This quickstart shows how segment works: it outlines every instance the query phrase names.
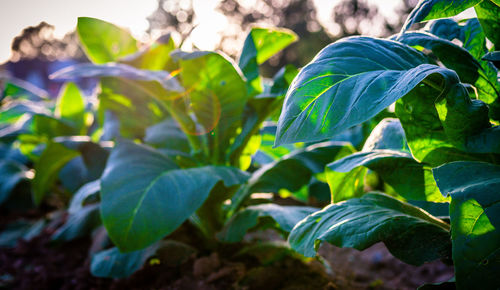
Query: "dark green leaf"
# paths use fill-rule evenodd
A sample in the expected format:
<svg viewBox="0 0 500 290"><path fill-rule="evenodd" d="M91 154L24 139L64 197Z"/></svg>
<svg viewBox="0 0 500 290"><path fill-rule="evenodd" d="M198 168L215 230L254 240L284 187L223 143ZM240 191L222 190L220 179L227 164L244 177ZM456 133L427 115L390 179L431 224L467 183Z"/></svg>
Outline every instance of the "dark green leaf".
<svg viewBox="0 0 500 290"><path fill-rule="evenodd" d="M396 192L405 198L411 200L424 200L436 202L443 202L447 200L441 194L435 183L430 167L414 160L410 154L404 152L391 150L371 150L373 151L355 153L334 162L328 165L329 170L346 173L360 166L366 167L378 173L383 180L395 189ZM338 192L332 192L335 201L342 200L334 197ZM340 191L338 194L343 195Z"/></svg>
<svg viewBox="0 0 500 290"><path fill-rule="evenodd" d="M489 61L494 61L499 62L500 60L500 51L493 51L488 53L483 56L483 59Z"/></svg>
<svg viewBox="0 0 500 290"><path fill-rule="evenodd" d="M373 117L394 102L408 94L423 81L429 83L429 77L434 75L432 86L436 89L435 96L439 96L453 84L459 82L458 76L453 71L433 65L428 64L425 56L419 52L405 45L393 41L363 37L349 37L336 42L323 49L310 64L303 68L292 84L285 100L283 109L278 125L278 130L275 145L304 141L319 141L333 136L348 128L361 123Z"/></svg>
<svg viewBox="0 0 500 290"><path fill-rule="evenodd" d="M129 276L142 267L149 258L160 254L164 251L168 255L178 258L179 262L183 262L196 251L192 248L178 242L165 240L154 244L145 249L127 253L120 252L118 248L115 247L95 254L92 258L90 269L92 274L97 277L114 278L124 278ZM179 265L170 265L174 267Z"/></svg>
<svg viewBox="0 0 500 290"><path fill-rule="evenodd" d="M43 219L33 222L22 220L18 220L8 224L2 231L0 237L0 247L15 247L19 239L23 240L28 241L41 233L44 228L46 223L44 219Z"/></svg>
<svg viewBox="0 0 500 290"><path fill-rule="evenodd" d="M293 249L309 257L314 256L320 244L324 241L340 247L351 247L359 250L363 250L379 242L384 242L390 252L396 257L409 264L418 265L447 256L450 249L449 232L449 225L435 218L422 210L383 194L375 193L369 193L360 198L354 198L341 203L331 205L309 216L297 224L291 232L288 240Z"/></svg>
<svg viewBox="0 0 500 290"><path fill-rule="evenodd" d="M21 164L13 160L0 160L0 205L7 200L18 183L23 180L27 179L28 168Z"/></svg>
<svg viewBox="0 0 500 290"><path fill-rule="evenodd" d="M232 168L211 166L178 170L176 164L165 156L149 147L139 145L129 142L124 142L119 144L114 148L108 161L106 170L101 180L101 211L104 224L114 244L123 251L131 251L141 249L166 236L178 227L203 204L211 190L219 181L223 181L228 186L239 184L245 181L247 177L243 173Z"/></svg>
<svg viewBox="0 0 500 290"><path fill-rule="evenodd" d="M84 204L86 200L100 192L100 180L95 180L84 185L74 194L70 202L69 209L68 207L68 212L71 214L75 214L79 212L83 207Z"/></svg>
<svg viewBox="0 0 500 290"><path fill-rule="evenodd" d="M35 164L35 176L33 180L33 200L35 205L39 205L48 190L49 191L54 184L58 175L60 169L68 162L79 155L78 151L71 150L60 144L51 142L47 146L40 157L40 158Z"/></svg>
<svg viewBox="0 0 500 290"><path fill-rule="evenodd" d="M442 193L451 195L450 213L454 263L457 287L463 289L471 289L477 287L477 283L481 280L481 285L486 289L495 289L500 287L500 282L497 278L497 274L500 270L500 195L500 166L479 162L454 162L432 169L437 183Z"/></svg>
<svg viewBox="0 0 500 290"><path fill-rule="evenodd" d="M78 17L77 29L78 35L84 50L89 59L95 63L101 64L103 63L116 61L119 58L137 51L137 42L127 31L108 22L93 18L87 17Z"/></svg>
<svg viewBox="0 0 500 290"><path fill-rule="evenodd" d="M89 236L94 229L101 224L101 221L99 211L99 204L91 204L83 207L75 213L71 213L68 218L64 225L59 228L51 237L52 240L58 242L66 242L82 237Z"/></svg>
<svg viewBox="0 0 500 290"><path fill-rule="evenodd" d="M404 34L397 40L413 47L423 47L430 50L444 65L453 70L458 74L462 82L474 85L478 91L478 98L483 101L489 104L495 102L499 102L500 94L500 85L497 80L497 72L495 68L487 67L492 65L488 63L481 64L465 49L448 40L436 37L430 34L418 32L411 32ZM482 53L485 48L481 47Z"/></svg>
<svg viewBox="0 0 500 290"><path fill-rule="evenodd" d="M272 204L260 204L262 205L250 206L236 213L226 224L223 230L219 235L220 239L225 242L237 242L241 241L246 233L251 229L256 227L259 223L259 219L267 217L272 219L277 224L277 228L285 232L290 232L295 225L301 220L319 209L316 208L299 206L283 206Z"/></svg>

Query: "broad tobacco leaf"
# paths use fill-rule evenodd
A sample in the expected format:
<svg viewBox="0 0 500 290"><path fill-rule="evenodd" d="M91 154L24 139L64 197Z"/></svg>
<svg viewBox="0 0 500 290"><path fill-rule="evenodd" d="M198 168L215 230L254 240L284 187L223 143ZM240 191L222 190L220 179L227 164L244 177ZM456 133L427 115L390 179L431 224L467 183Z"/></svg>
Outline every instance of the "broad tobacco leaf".
<svg viewBox="0 0 500 290"><path fill-rule="evenodd" d="M212 52L194 52L192 53L180 53L175 56L179 59L180 71L180 75L182 79L182 84L186 88L188 101L197 119L197 123L202 126L201 130L191 132L191 134L203 135L208 133L212 157L218 160L224 160L225 149L229 147L230 139L236 137L236 130L241 123L241 116L248 98L245 86L245 82L238 68L227 58L220 54Z"/></svg>
<svg viewBox="0 0 500 290"><path fill-rule="evenodd" d="M432 84L436 91L435 95L438 96L452 84L460 82L456 73L448 69L426 63L428 59L421 53L403 44L394 41L364 37L352 37L343 39L325 47L308 65L303 68L291 85L285 100L283 110L279 120L275 145L304 141L318 141L326 139L351 127L372 118L395 101L405 96L423 81L434 75L439 75L438 83Z"/></svg>
<svg viewBox="0 0 500 290"><path fill-rule="evenodd" d="M301 220L319 209L315 208L302 206L282 206L270 203L247 207L234 215L226 224L222 232L218 236L223 242L237 242L242 241L246 232L259 225L259 219L270 218L277 224L274 227L287 233L291 231L294 226Z"/></svg>
<svg viewBox="0 0 500 290"><path fill-rule="evenodd" d="M436 259L448 257L450 248L449 225L418 208L402 202L384 194L376 193L369 193L360 198L354 198L340 203L332 204L300 221L293 229L288 239L292 248L308 257L314 257L320 244L324 241L339 247L351 247L359 250L363 250L379 242L383 242L394 256L407 263L414 265L419 265Z"/></svg>
<svg viewBox="0 0 500 290"><path fill-rule="evenodd" d="M137 52L137 41L131 36L129 32L106 21L88 17L78 17L77 30L80 41L86 54L92 62L99 64L116 61L118 58Z"/></svg>
<svg viewBox="0 0 500 290"><path fill-rule="evenodd" d="M498 276L500 269L500 195L500 166L481 162L467 162L461 161L446 164L433 170L437 184L444 195L451 195L452 200L450 206L451 229L453 248L453 257L457 287L461 289L472 289L477 287L477 283L481 280L481 287L488 289L496 289L500 287Z"/></svg>
<svg viewBox="0 0 500 290"><path fill-rule="evenodd" d="M104 224L112 241L121 251L126 252L142 249L169 234L176 229L204 203L212 189L218 182L223 181L226 186L230 186L243 183L248 178L245 174L233 168L218 166L209 166L197 168L181 169L169 158L151 148L129 142L121 142L114 148L107 163L107 167L101 179L101 213Z"/></svg>
<svg viewBox="0 0 500 290"><path fill-rule="evenodd" d="M0 204L6 201L12 193L17 184L23 180L27 180L27 174L28 168L22 164L14 160L3 159L5 160L0 160Z"/></svg>
<svg viewBox="0 0 500 290"><path fill-rule="evenodd" d="M71 122L74 127L79 131L80 135L85 135L85 121L86 117L85 112L85 101L76 84L69 82L61 89L61 93L58 99L57 104L55 110L55 115L57 118L65 120Z"/></svg>

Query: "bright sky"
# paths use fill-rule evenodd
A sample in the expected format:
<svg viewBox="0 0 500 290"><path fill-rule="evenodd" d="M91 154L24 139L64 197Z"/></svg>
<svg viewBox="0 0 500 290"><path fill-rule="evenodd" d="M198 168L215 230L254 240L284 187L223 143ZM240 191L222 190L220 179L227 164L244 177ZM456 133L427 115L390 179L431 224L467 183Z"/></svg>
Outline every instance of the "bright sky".
<svg viewBox="0 0 500 290"><path fill-rule="evenodd" d="M78 16L85 16L99 18L129 29L135 37L141 38L148 27L147 17L157 8L157 0L30 0L0 0L0 26L2 30L0 34L0 63L7 61L11 55L10 48L12 39L21 33L22 29L28 26L36 25L42 21L56 26L55 34L59 37L74 29ZM220 0L193 0L193 5L199 21L199 25L192 33L193 42L202 49L212 49L219 40L218 32L224 30L227 24L224 16L214 11L217 4ZM330 9L338 0L315 0L317 6L323 7L318 11L319 21L327 21L330 16ZM393 15L394 7L402 0L370 0L379 5L381 12L387 16ZM243 2L252 2L252 0L246 0Z"/></svg>

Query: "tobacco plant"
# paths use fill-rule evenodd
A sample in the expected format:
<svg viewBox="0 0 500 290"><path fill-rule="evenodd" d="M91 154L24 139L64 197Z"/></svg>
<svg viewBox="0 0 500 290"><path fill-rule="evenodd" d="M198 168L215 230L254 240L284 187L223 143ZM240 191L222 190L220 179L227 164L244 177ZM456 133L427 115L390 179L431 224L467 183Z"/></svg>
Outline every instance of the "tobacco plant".
<svg viewBox="0 0 500 290"><path fill-rule="evenodd" d="M383 120L373 131L362 150L328 164L326 174L331 190L332 204L306 217L293 228L288 239L292 248L307 256L314 256L321 242L363 250L378 242L383 242L392 254L406 263L417 265L438 259L454 264L456 285L460 289L473 289L480 283L483 289L498 289L499 285L500 207L500 158L500 87L497 69L492 61L497 60L500 36L500 7L498 1L457 1L423 0L412 11L400 33L387 39L360 36L344 38L325 47L300 71L287 92L277 129L275 146L297 142L315 142L327 139L351 127L367 121L392 104L396 118ZM444 19L473 6L478 18L460 20ZM409 31L413 23L437 19L419 31ZM376 173L375 183L367 174L368 170ZM365 192L369 188L387 192Z"/></svg>

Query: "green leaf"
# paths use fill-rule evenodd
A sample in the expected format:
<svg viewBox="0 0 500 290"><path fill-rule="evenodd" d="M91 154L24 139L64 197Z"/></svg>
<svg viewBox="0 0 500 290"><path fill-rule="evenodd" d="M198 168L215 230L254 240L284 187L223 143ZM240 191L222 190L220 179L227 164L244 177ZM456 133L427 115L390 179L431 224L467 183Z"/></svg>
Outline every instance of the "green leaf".
<svg viewBox="0 0 500 290"><path fill-rule="evenodd" d="M40 204L47 191L49 191L54 184L57 178L59 172L64 165L72 159L78 156L79 152L69 149L58 143L49 142L39 159L35 164L35 176L32 183L33 191L33 200L36 206Z"/></svg>
<svg viewBox="0 0 500 290"><path fill-rule="evenodd" d="M453 257L457 287L461 289L471 289L477 287L477 282L481 281L482 288L491 289L497 289L500 285L497 274L500 270L500 195L500 166L479 162L454 162L432 169L437 183L442 193L451 195L450 213L453 250Z"/></svg>
<svg viewBox="0 0 500 290"><path fill-rule="evenodd" d="M402 28L401 33L403 33L410 28L413 24L434 19L450 17L454 16L467 9L476 5L483 0L420 0L416 7L411 12L405 22Z"/></svg>
<svg viewBox="0 0 500 290"><path fill-rule="evenodd" d="M52 235L51 240L58 242L66 242L71 241L78 238L83 237L90 235L95 228L101 224L101 221L99 211L99 204L93 204L82 207L79 211L70 214L66 222Z"/></svg>
<svg viewBox="0 0 500 290"><path fill-rule="evenodd" d="M27 180L27 174L28 168L14 160L0 160L0 204L6 201L12 193L17 184L23 180Z"/></svg>
<svg viewBox="0 0 500 290"><path fill-rule="evenodd" d="M363 250L379 242L384 242L390 252L396 257L407 263L414 265L420 265L426 262L445 257L449 254L450 247L449 234L449 225L435 218L422 210L383 194L375 193L369 193L360 198L354 198L341 203L333 204L309 216L297 224L290 234L288 240L293 249L309 257L314 256L321 242L325 241L339 247L351 247L359 250Z"/></svg>
<svg viewBox="0 0 500 290"><path fill-rule="evenodd" d="M137 51L137 42L129 33L129 32L108 22L93 18L87 17L78 17L77 29L78 35L84 51L91 61L98 64L115 61L119 58Z"/></svg>
<svg viewBox="0 0 500 290"><path fill-rule="evenodd" d="M165 120L146 129L146 134L144 138L145 142L159 148L166 148L183 152L189 153L190 151L189 143L186 136L179 126L176 121L170 118L165 119Z"/></svg>
<svg viewBox="0 0 500 290"><path fill-rule="evenodd" d="M279 121L275 145L304 141L319 141L331 137L353 126L361 123L373 117L391 104L409 93L422 82L431 83L430 76L434 76L431 84L436 90L434 96L438 96L448 89L449 85L460 82L454 71L428 64L425 56L419 52L403 44L387 40L364 37L349 37L336 42L326 47L315 57L313 61L303 68L293 82L288 92Z"/></svg>
<svg viewBox="0 0 500 290"><path fill-rule="evenodd" d="M444 163L459 160L477 160L494 161L496 157L491 154L472 154L476 153L499 153L495 140L500 137L498 128L491 128L488 116L488 107L481 101L470 98L467 90L463 85L458 84L451 87L445 96L437 99L431 97L434 90L426 86L420 86L396 103L396 114L402 123L413 157L418 161L427 163L433 167L438 166Z"/></svg>
<svg viewBox="0 0 500 290"><path fill-rule="evenodd" d="M275 227L285 232L290 232L295 225L301 220L319 209L315 208L302 206L282 206L274 204L260 204L262 205L250 206L236 213L226 224L222 232L218 236L223 242L237 242L242 241L246 232L259 225L259 219L270 218L277 224Z"/></svg>
<svg viewBox="0 0 500 290"><path fill-rule="evenodd" d="M435 183L430 167L425 164L420 163L413 159L410 154L404 152L391 150L376 150L355 153L329 164L328 167L331 171L343 172L347 173L356 168L362 166L366 167L378 173L383 180L388 184L393 187L396 192L406 199L411 200L423 200L437 202L443 202L448 200L441 194ZM334 197L338 192L331 192ZM334 198L335 201L342 200L338 198Z"/></svg>
<svg viewBox="0 0 500 290"><path fill-rule="evenodd" d="M448 40L436 37L430 34L418 32L411 32L405 34L398 38L398 41L414 47L423 47L430 50L445 66L455 71L460 78L461 82L472 84L478 89L478 98L483 101L489 104L495 102L499 102L500 94L500 85L497 80L497 69L486 67L492 65L487 63L482 64L477 60L465 49Z"/></svg>
<svg viewBox="0 0 500 290"><path fill-rule="evenodd" d="M2 231L0 237L0 247L14 247L18 244L18 240L20 239L28 241L40 234L46 225L46 221L43 219L33 222L20 219L13 222L7 224L5 228Z"/></svg>
<svg viewBox="0 0 500 290"><path fill-rule="evenodd" d="M73 127L72 123L65 120L60 119L47 115L37 114L33 116L33 132L35 135L49 137L47 138L52 138L60 136L78 135L78 130L74 127Z"/></svg>
<svg viewBox="0 0 500 290"><path fill-rule="evenodd" d="M70 204L68 208L68 212L71 214L75 214L79 212L83 207L84 203L91 197L97 195L100 191L100 180L94 180L96 181L89 182L82 186L73 196L70 202Z"/></svg>
<svg viewBox="0 0 500 290"><path fill-rule="evenodd" d="M188 98L191 108L196 116L198 124L203 127L196 131L190 133L200 135L206 134L209 139L209 147L212 151L210 155L213 160L217 163L225 159L225 152L230 146L230 140L236 136L236 129L240 126L242 113L248 98L246 92L245 83L239 70L230 60L219 54L212 52L195 52L191 53L178 54L180 69L180 74L183 85L189 93Z"/></svg>
<svg viewBox="0 0 500 290"><path fill-rule="evenodd" d="M112 241L124 252L128 252L144 248L174 231L179 226L204 203L213 187L220 181L224 182L226 186L230 186L242 183L247 179L246 175L234 168L210 166L180 170L175 163L165 156L151 148L129 142L124 142L117 145L113 150L108 161L106 170L101 179L101 212L104 224Z"/></svg>
<svg viewBox="0 0 500 290"><path fill-rule="evenodd" d="M399 120L395 118L385 118L377 124L377 126L373 129L368 137L364 143L362 151L369 151L379 149L387 149L405 151L409 151L408 145L405 137L403 128Z"/></svg>
<svg viewBox="0 0 500 290"><path fill-rule="evenodd" d="M50 75L50 78L56 80L70 81L83 78L112 77L122 78L124 79L148 82L147 85L142 83L144 88L156 92L164 90L175 92L180 92L183 90L176 78L166 71L157 71L141 69L138 69L128 65L119 63L101 64L82 63L63 68Z"/></svg>
<svg viewBox="0 0 500 290"><path fill-rule="evenodd" d="M500 60L500 51L492 51L494 52L490 52L484 55L483 58L485 60L494 62L493 61L499 62Z"/></svg>
<svg viewBox="0 0 500 290"><path fill-rule="evenodd" d="M170 34L170 33L161 36L151 45L134 54L127 56L119 60L120 62L133 66L140 69L155 70L161 70L172 71L177 68L169 54L177 48Z"/></svg>
<svg viewBox="0 0 500 290"><path fill-rule="evenodd" d="M500 49L500 6L488 0L484 0L475 7L476 14L487 37L494 45L496 49Z"/></svg>
<svg viewBox="0 0 500 290"><path fill-rule="evenodd" d="M61 90L57 103L55 110L55 114L57 118L63 119L72 123L72 125L80 131L80 134L83 134L85 130L85 105L83 97L80 92L78 87L73 83L67 83Z"/></svg>
<svg viewBox="0 0 500 290"><path fill-rule="evenodd" d="M352 198L357 197L361 197L365 193L364 186L364 182L368 169L364 167L360 167L354 168L350 171L346 172L338 172L332 170L327 166L325 171L326 179L330 189L331 197L331 202L338 202Z"/></svg>
<svg viewBox="0 0 500 290"><path fill-rule="evenodd" d="M262 28L254 27L245 39L243 50L242 50L238 64L247 80L248 93L251 95L263 92L262 84L262 80L259 73L259 66L275 54L294 42L299 38L297 36L293 31L282 28Z"/></svg>
<svg viewBox="0 0 500 290"><path fill-rule="evenodd" d="M196 251L192 248L179 242L166 240L154 244L145 249L127 253L121 253L117 247L99 252L92 257L90 268L92 275L97 277L112 278L118 279L128 277L141 268L146 262L150 258L154 256L159 255L164 252L171 257L174 257L178 259L179 264L183 262ZM179 266L175 264L171 266Z"/></svg>

